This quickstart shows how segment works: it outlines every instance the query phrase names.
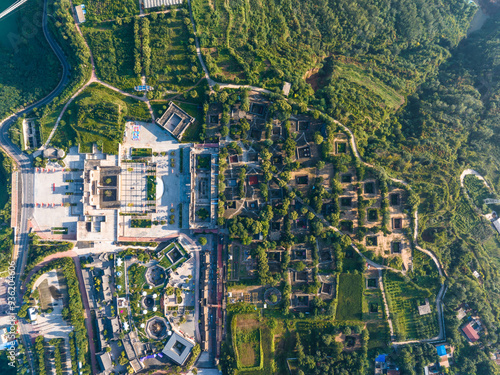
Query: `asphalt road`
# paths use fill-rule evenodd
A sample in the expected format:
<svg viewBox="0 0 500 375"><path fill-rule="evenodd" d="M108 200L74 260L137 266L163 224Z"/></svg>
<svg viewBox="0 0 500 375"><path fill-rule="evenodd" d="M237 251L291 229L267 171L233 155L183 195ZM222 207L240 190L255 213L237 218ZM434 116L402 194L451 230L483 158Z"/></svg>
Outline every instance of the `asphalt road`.
<svg viewBox="0 0 500 375"><path fill-rule="evenodd" d="M20 218L16 230L16 245L14 249L13 259L16 263L16 288L19 301L23 301L20 291L20 277L23 273L27 258L28 246L28 219L33 215L34 199L34 172L31 166L31 159L12 143L8 135L8 131L11 125L21 116L30 112L33 108L43 106L49 103L61 93L69 81L70 73L70 66L62 50L50 34L47 25L47 0L45 0L44 5L42 23L42 27L45 38L61 63L63 69L60 81L51 93L37 102L30 105L5 119L0 122L0 146L15 162L18 166L18 171L21 184L19 187L22 201L19 207L20 213ZM25 334L21 323L21 336L28 353L31 353L30 343ZM34 368L33 359L31 355L28 356L32 371Z"/></svg>
<svg viewBox="0 0 500 375"><path fill-rule="evenodd" d="M57 44L49 33L47 25L47 0L44 1L43 23L43 29L44 35L49 44L61 63L63 70L61 78L57 86L49 95L14 114L5 119L0 122L0 145L6 153L10 155L18 165L21 179L21 185L22 203L20 207L21 218L18 223L17 232L18 253L13 254L17 263L16 274L16 286L19 292L19 275L23 273L26 262L28 223L28 219L32 216L34 204L34 171L31 165L31 158L20 150L17 146L13 144L8 135L8 131L11 125L21 116L30 112L33 108L42 106L48 104L61 93L69 81L70 66L65 57L62 50Z"/></svg>

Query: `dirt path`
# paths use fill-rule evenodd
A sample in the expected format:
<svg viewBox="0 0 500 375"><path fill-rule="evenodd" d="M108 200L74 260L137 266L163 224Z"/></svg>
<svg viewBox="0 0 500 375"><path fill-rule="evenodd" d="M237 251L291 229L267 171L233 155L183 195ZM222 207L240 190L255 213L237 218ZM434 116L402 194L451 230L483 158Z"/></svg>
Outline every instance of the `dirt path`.
<svg viewBox="0 0 500 375"><path fill-rule="evenodd" d="M492 192L492 188L491 187L482 175L478 172L472 169L466 169L461 173L460 178L460 183L461 187L465 187L464 184L464 180L467 175L473 175L483 182L490 192Z"/></svg>
<svg viewBox="0 0 500 375"><path fill-rule="evenodd" d="M102 81L97 78L94 58L91 50L78 24L75 21L75 26L78 32L83 39L86 46L89 51L92 69L91 76L87 82L67 101L58 117L54 126L49 136L46 141L38 150L40 151L47 148L55 134L62 118L70 104L90 85L93 83L97 83L102 85L107 88L119 93L125 96L130 97L136 100L145 102L148 107L153 123L155 119L153 109L145 93L143 96L133 95ZM71 0L70 1L70 7L74 18L74 8ZM165 13L168 11L160 12L161 13Z"/></svg>

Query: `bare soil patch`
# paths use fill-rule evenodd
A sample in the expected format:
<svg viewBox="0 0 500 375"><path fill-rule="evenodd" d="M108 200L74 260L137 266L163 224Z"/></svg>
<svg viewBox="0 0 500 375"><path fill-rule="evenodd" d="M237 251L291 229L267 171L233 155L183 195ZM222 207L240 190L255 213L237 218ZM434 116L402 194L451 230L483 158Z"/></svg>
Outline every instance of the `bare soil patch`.
<svg viewBox="0 0 500 375"><path fill-rule="evenodd" d="M242 331L251 331L260 327L260 322L253 316L241 315L243 316L238 316L237 321L237 329L241 330Z"/></svg>
<svg viewBox="0 0 500 375"><path fill-rule="evenodd" d="M252 367L256 365L256 358L257 358L255 350L255 343L240 343L238 346L240 360L242 365L245 367Z"/></svg>

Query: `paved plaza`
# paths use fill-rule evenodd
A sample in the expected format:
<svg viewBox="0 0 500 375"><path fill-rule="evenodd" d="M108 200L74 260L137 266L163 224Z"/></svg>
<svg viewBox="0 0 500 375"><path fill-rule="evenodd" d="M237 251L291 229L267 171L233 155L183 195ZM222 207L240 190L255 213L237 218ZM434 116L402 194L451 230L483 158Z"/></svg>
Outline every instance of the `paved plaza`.
<svg viewBox="0 0 500 375"><path fill-rule="evenodd" d="M83 206L81 201L83 185L81 177L85 155L79 154L77 148L74 146L64 160L66 166L63 167L56 163L49 162L46 168L36 168L34 190L35 204L33 218L33 223L36 229L43 237L53 235L53 228L67 228L67 233L62 231L54 232L57 237L72 238L76 238L77 222L80 216L83 212Z"/></svg>
<svg viewBox="0 0 500 375"><path fill-rule="evenodd" d="M43 335L46 339L57 338L63 338L68 339L68 335L74 329L62 318L63 302L63 298L54 299L52 295L44 293L43 297L42 294L45 290L40 289L40 297L47 298L50 300L50 308L54 310L50 313L42 313L38 314L37 323L34 327L36 329L37 335ZM59 291L63 291L59 282L57 271L51 270L37 279L33 287L33 290L46 281L48 284L48 288L54 288Z"/></svg>

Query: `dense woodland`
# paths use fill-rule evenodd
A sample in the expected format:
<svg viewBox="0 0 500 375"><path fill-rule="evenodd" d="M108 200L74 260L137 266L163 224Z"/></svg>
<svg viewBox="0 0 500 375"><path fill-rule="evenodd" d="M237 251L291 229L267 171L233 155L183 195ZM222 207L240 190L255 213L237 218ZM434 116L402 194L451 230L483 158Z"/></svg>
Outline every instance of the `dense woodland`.
<svg viewBox="0 0 500 375"><path fill-rule="evenodd" d="M500 298L498 287L499 278L498 261L500 244L499 237L486 220L481 220L480 215L484 207L480 206L476 209L477 199L468 199L460 185L459 176L464 167L472 167L484 176L497 193L500 188L500 136L498 104L500 92L500 83L498 79L500 44L500 20L492 18L485 25L482 30L473 34L460 44L449 61L408 100L408 105L398 113L397 120L403 129L383 145L374 143L367 148L366 156L383 160L386 165L410 180L421 196L419 211L421 219L420 237L424 246L434 250L448 270L450 287L446 303L448 314L447 330L452 342L459 343L461 338L457 331L458 323L454 317L454 310L462 303L469 303L483 319L488 330L487 342L491 351L498 347L498 330ZM487 359L478 353L464 350L458 365L464 374L497 373L487 363ZM470 274L476 269L484 279L482 286Z"/></svg>
<svg viewBox="0 0 500 375"><path fill-rule="evenodd" d="M8 45L0 44L0 64L2 68L0 72L0 119L16 110L41 98L53 90L60 78L61 68L59 61L52 51L43 34L41 24L41 10L43 6L43 1L28 2L23 8L22 19L18 19L18 32L13 31L9 33L6 39L9 41Z"/></svg>
<svg viewBox="0 0 500 375"><path fill-rule="evenodd" d="M408 180L419 195L419 242L437 254L448 273L449 290L446 313L448 337L457 348L457 367L463 374L498 373L486 356L466 349L454 311L462 303L467 302L482 318L489 332L487 340L491 351L497 347L499 314L498 275L499 238L489 223L477 214L489 208L474 209L476 201L468 199L460 187L459 175L465 167L472 167L484 175L498 193L500 186L500 133L497 108L499 95L498 68L500 21L492 18L483 29L460 42L474 9L463 2L447 3L448 9L434 3L405 5L394 3L390 6L363 4L357 11L347 12L360 5L353 4L299 3L271 1L265 8L258 3L195 1L195 12L203 49L211 73L217 80L249 83L279 88L284 79L292 82L291 101L309 104L343 122L354 130L361 155L368 161L384 165L388 174ZM245 227L250 235L258 223L229 222L232 236L246 239ZM414 350L407 349L403 374L421 373L409 363L419 363ZM471 275L476 269L485 278L482 285ZM342 33L342 25L359 25ZM303 74L316 64L317 68L308 74ZM331 26L334 19L339 23L335 28Z"/></svg>
<svg viewBox="0 0 500 375"><path fill-rule="evenodd" d="M387 173L408 180L419 196L419 243L436 253L447 271L449 289L445 299L447 338L456 348L457 371L464 374L499 374L489 359L489 352L499 347L500 298L499 281L500 240L487 221L481 219L475 207L477 200L467 198L460 186L459 174L466 167L472 167L485 176L498 195L500 188L500 116L498 108L500 99L500 19L492 17L481 30L461 41L474 10L466 1L366 0L355 2L344 0L301 1L297 0L241 1L193 0L193 9L203 54L213 79L223 82L247 83L279 90L285 80L292 83L290 101L304 107L309 105L345 123L355 133L360 153L367 161L384 166ZM0 117L47 94L58 82L60 66L39 29L32 39L22 35L16 41L17 49L1 51ZM79 143L89 144L93 141L87 133L97 120L102 127L98 129L117 137L121 133L122 117L149 118L142 105L126 102L127 113L119 113L97 102L105 96L111 107L125 99L92 88L76 101L82 108L71 108L64 120L55 142L64 147ZM34 112L49 128L63 101L89 74L89 54L74 26L67 0L53 3L54 17L52 29L72 63L72 83L56 103ZM190 85L199 75L199 68L193 54L193 42L175 31L185 27L175 20L170 28L161 23L175 17L161 16L151 21L151 56L161 58L173 53L185 53L190 62L181 71L174 66L159 66L156 58L151 61L152 79L175 78L179 85L186 76ZM120 33L128 33L123 39L132 40L134 23L120 20L108 28L86 30L92 48L99 51L110 45L115 47L106 51L113 66L96 61L99 74L106 80L122 70L117 61L124 56ZM469 348L460 333L455 311L463 303L467 303L481 316L489 335L481 340L489 349ZM421 374L421 366L432 359L431 349L425 345L404 347L397 358L403 374ZM137 14L137 2L129 2L118 11L110 1L88 2L89 23ZM262 211L260 218L251 222L236 218L228 223L231 236L243 242L255 233L265 230L273 212ZM82 321L80 299L66 313L77 327L76 339L83 345L86 333ZM351 357L340 360L336 357L322 363L344 373L352 368ZM71 289L78 294L72 263L62 264ZM259 276L263 283L271 282L261 250L255 249L263 264ZM41 3L29 3L23 11L32 14L40 8ZM323 354L307 351L303 366ZM278 100L275 107L290 112L292 108L283 100ZM146 54L140 56L140 69L149 69ZM128 71L135 67L132 42ZM471 275L476 269L482 275L482 285ZM109 138L106 150L112 150L116 144ZM364 352L361 361L372 361ZM282 241L290 240L285 229ZM143 20L141 34L143 39L145 27ZM156 40L161 33L166 40ZM416 280L423 275L410 275ZM300 341L295 350L300 354Z"/></svg>

